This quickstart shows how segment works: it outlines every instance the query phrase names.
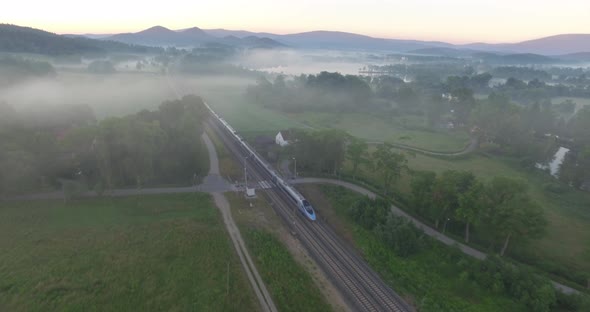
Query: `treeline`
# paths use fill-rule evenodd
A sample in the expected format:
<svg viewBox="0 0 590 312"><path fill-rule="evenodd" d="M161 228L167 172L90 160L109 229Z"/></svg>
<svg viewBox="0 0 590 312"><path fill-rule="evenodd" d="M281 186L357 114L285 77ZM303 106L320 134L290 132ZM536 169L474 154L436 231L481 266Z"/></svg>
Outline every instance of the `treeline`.
<svg viewBox="0 0 590 312"><path fill-rule="evenodd" d="M441 257L452 256L457 263L456 268L459 272L462 279L470 281L492 293L504 295L519 303L529 311L552 311L558 304L562 307L577 309L582 309L588 304L583 297L560 295L558 300L558 295L550 281L546 278L536 274L531 270L523 266L507 262L496 256L490 256L482 261L467 258L458 251L454 252L448 250L449 255L441 255ZM393 214L389 203L382 199L372 200L366 197L357 200L350 204L345 212L348 218L372 234L399 257L406 258L416 255L438 243L426 236L409 221Z"/></svg>
<svg viewBox="0 0 590 312"><path fill-rule="evenodd" d="M228 59L235 54L234 48L222 45L210 45L205 47L193 49L190 53L181 56L178 64L174 64L179 72L188 74L211 75L223 75L244 76L248 77L256 75L254 71L232 64Z"/></svg>
<svg viewBox="0 0 590 312"><path fill-rule="evenodd" d="M56 34L32 28L6 24L0 24L0 52L21 53L31 53L55 56L68 55L103 55L109 52L144 53L158 53L163 49L157 48L133 45L129 45L124 43L104 40L97 40L81 37L70 37Z"/></svg>
<svg viewBox="0 0 590 312"><path fill-rule="evenodd" d="M514 78L524 80L533 80L535 79L544 81L551 80L551 76L548 72L528 67L504 66L493 68L492 72L493 76L501 78Z"/></svg>
<svg viewBox="0 0 590 312"><path fill-rule="evenodd" d="M429 221L440 231L446 232L449 221L455 226L463 226L465 241L469 242L474 231L478 242L497 250L502 256L506 251L511 241L526 243L528 239L537 238L543 234L547 222L542 209L528 194L527 182L503 177L495 177L487 182L480 181L471 172L455 171L446 171L439 175L433 172L415 172L407 169L407 155L395 151L386 144L379 145L373 152L369 154L367 143L351 137L338 130L322 130L318 131L296 131L289 155L295 155L299 171L336 175L340 174L344 161L348 160L352 167L351 175L354 179L360 166L372 174L378 182L383 194L387 195L403 172L408 172L412 178L411 187L410 205L416 214ZM384 216L370 218L385 222Z"/></svg>
<svg viewBox="0 0 590 312"><path fill-rule="evenodd" d="M435 224L435 227L445 233L449 222L464 226L464 240L469 243L475 231L477 240L504 255L511 241L525 243L528 239L539 238L544 232L547 222L542 208L528 196L527 185L524 181L503 177L495 177L487 182L479 181L472 173L464 171L446 171L437 176L434 172L415 172L411 184L411 207L419 215Z"/></svg>
<svg viewBox="0 0 590 312"><path fill-rule="evenodd" d="M144 111L124 117L110 118L97 122L90 108L66 106L52 109L45 114L33 115L20 114L4 102L0 108L0 194L7 195L61 189L71 192L93 189L99 192L116 187L141 187L147 185L170 184L192 184L196 176L204 176L208 167L206 151L200 139L204 119L207 115L202 99L196 96L186 96L180 100L163 102L157 111ZM38 124L36 120L44 122Z"/></svg>
<svg viewBox="0 0 590 312"><path fill-rule="evenodd" d="M50 63L43 61L36 61L14 56L5 56L0 58L0 87L12 85L30 78L45 77L52 77L56 75L56 72L54 68Z"/></svg>
<svg viewBox="0 0 590 312"><path fill-rule="evenodd" d="M247 96L252 102L263 104L263 106L288 112L321 111L337 112L356 111L363 109L367 109L372 96L372 91L368 83L357 76L349 75L342 75L338 73L321 72L317 75L302 75L297 77L292 81L288 81L280 74L272 83L263 77L259 78L257 85L248 87Z"/></svg>
<svg viewBox="0 0 590 312"><path fill-rule="evenodd" d="M304 171L323 174L337 175L341 173L345 161L350 161L353 167L352 174L354 178L361 167L365 167L375 174L378 179L384 194L386 194L395 181L401 176L403 170L407 169L407 159L405 154L394 152L388 145L379 145L376 150L371 153L368 152L368 145L363 141L350 136L343 131L332 129L314 131L298 130L293 130L293 137L286 153L295 156L299 171Z"/></svg>

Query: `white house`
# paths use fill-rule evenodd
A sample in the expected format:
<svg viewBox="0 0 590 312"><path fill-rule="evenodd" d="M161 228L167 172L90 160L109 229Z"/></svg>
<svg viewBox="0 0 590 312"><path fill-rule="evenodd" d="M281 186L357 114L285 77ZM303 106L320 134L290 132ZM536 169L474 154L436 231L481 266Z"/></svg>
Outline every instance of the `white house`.
<svg viewBox="0 0 590 312"><path fill-rule="evenodd" d="M289 131L279 131L275 138L275 143L283 147L289 145Z"/></svg>

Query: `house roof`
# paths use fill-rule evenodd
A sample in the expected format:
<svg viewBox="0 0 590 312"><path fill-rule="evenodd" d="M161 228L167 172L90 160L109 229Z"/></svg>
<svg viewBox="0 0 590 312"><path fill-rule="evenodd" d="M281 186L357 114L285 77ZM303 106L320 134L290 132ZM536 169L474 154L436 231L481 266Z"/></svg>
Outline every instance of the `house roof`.
<svg viewBox="0 0 590 312"><path fill-rule="evenodd" d="M290 130L282 130L278 132L281 133L283 140L288 141L292 138L292 131Z"/></svg>

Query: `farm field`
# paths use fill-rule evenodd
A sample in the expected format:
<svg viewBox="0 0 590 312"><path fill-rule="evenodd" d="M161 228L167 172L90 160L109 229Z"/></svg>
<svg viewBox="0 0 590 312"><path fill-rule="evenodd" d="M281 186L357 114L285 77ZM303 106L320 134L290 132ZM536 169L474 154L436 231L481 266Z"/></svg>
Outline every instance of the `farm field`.
<svg viewBox="0 0 590 312"><path fill-rule="evenodd" d="M2 203L0 212L0 311L179 311L194 310L219 311L253 311L259 309L217 210L207 194L182 194L116 198L97 198L64 203L60 201Z"/></svg>
<svg viewBox="0 0 590 312"><path fill-rule="evenodd" d="M434 151L449 152L454 152L462 150L469 142L469 138L468 134L462 131L441 130L441 131L431 131L426 128L426 121L424 117L420 116L413 116L393 117L388 123L381 117L363 113L348 113L344 114L322 113L315 113L288 114L289 117L313 128L332 128L341 129L356 137L364 139L368 141L383 141L408 145L415 147Z"/></svg>

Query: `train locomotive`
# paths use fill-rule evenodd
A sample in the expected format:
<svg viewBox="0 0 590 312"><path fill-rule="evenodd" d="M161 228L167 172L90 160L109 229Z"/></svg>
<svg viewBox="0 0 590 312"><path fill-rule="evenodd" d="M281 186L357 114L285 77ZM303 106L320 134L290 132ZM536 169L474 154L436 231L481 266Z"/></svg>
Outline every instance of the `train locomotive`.
<svg viewBox="0 0 590 312"><path fill-rule="evenodd" d="M299 211L308 219L312 221L316 221L316 214L311 204L294 188L286 182L263 160L257 154L237 133L226 121L222 118L205 102L204 103L210 113L223 128L227 131L247 154L249 158L253 158L257 166L265 170L266 173L271 176L272 181L281 191L285 193L290 200L297 206Z"/></svg>

